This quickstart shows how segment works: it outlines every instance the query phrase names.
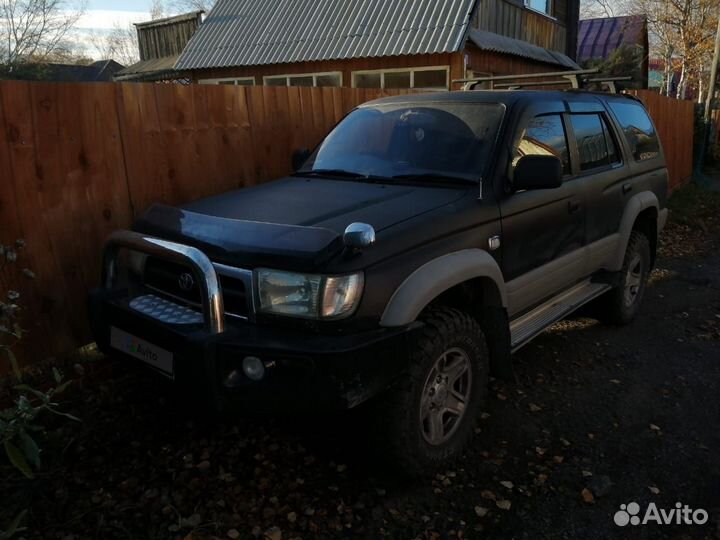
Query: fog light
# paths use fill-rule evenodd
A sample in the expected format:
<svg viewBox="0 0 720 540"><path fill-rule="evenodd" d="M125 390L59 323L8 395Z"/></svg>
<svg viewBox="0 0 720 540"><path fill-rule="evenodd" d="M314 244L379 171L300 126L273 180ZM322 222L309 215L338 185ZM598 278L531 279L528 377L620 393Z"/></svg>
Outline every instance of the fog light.
<svg viewBox="0 0 720 540"><path fill-rule="evenodd" d="M263 363L259 358L251 356L243 358L243 363L242 365L244 374L250 379L255 381L259 381L264 377L265 373L265 367Z"/></svg>

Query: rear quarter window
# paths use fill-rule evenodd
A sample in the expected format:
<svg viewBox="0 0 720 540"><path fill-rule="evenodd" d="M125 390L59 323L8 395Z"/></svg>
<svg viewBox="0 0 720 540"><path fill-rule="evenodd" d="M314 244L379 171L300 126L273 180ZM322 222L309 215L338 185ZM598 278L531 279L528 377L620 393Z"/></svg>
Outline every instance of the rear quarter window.
<svg viewBox="0 0 720 540"><path fill-rule="evenodd" d="M616 117L622 129L624 135L630 147L630 152L636 161L642 161L658 157L660 153L660 149L659 138L650 118L642 105L630 101L625 103L617 102L609 102L608 104Z"/></svg>

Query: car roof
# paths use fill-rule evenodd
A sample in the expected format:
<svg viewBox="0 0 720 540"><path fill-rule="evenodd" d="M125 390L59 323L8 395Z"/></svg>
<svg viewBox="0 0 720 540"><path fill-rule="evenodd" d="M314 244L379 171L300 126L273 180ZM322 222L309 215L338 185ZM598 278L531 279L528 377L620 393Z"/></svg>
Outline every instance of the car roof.
<svg viewBox="0 0 720 540"><path fill-rule="evenodd" d="M381 104L406 103L446 103L450 102L465 103L501 103L509 106L519 102L526 102L544 100L584 101L591 96L605 101L630 99L637 100L634 96L627 94L614 94L603 92L596 92L581 90L552 91L534 90L472 90L468 91L458 91L406 94L378 99L365 103L361 107L373 106Z"/></svg>

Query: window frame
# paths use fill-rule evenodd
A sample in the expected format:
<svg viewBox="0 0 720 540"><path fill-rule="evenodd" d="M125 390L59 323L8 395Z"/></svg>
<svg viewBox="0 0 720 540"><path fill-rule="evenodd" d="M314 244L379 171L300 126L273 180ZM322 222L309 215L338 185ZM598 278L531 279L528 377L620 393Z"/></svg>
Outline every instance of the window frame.
<svg viewBox="0 0 720 540"><path fill-rule="evenodd" d="M313 81L313 87L317 87L317 77L328 76L339 76L339 86L334 86L330 88L339 88L343 87L343 71L331 71L329 72L295 73L275 75L269 75L263 76L263 86L267 86L267 80L285 79L285 87L290 87L289 82L289 78L304 77L312 77Z"/></svg>
<svg viewBox="0 0 720 540"><path fill-rule="evenodd" d="M233 86L256 86L256 78L253 76L249 76L245 77L226 77L218 78L198 79L198 84L213 85L219 85L225 82L233 81L234 82ZM244 85L238 84L238 81L250 81L253 83L248 85Z"/></svg>
<svg viewBox="0 0 720 540"><path fill-rule="evenodd" d="M530 5L530 0L520 0L524 8L532 12L546 17L554 21L559 20L554 16L555 4L555 0L547 0L549 4L549 12L542 11L535 8Z"/></svg>
<svg viewBox="0 0 720 540"><path fill-rule="evenodd" d="M352 71L351 76L351 88L357 88L356 83L356 79L357 75L368 75L379 74L381 79L381 84L380 89L385 89L385 73L392 73L410 72L410 85L409 89L436 91L447 91L450 87L450 65L440 65L436 66L415 67L397 68L393 68L369 70L362 70ZM446 85L443 87L423 87L415 88L414 84L415 78L415 72L423 72L426 71L445 71L446 79Z"/></svg>
<svg viewBox="0 0 720 540"><path fill-rule="evenodd" d="M578 178L603 172L614 169L620 168L625 166L625 159L623 147L618 141L617 135L614 130L614 124L608 115L606 111L597 111L577 112L569 112L564 113L566 128L566 133L569 139L571 158L571 168L573 176ZM618 155L619 160L605 165L585 170L581 170L581 163L579 147L572 121L572 116L587 116L592 115L599 117L602 126L608 127L608 135L611 137ZM607 136L603 136L606 146L606 151L608 150L607 143Z"/></svg>

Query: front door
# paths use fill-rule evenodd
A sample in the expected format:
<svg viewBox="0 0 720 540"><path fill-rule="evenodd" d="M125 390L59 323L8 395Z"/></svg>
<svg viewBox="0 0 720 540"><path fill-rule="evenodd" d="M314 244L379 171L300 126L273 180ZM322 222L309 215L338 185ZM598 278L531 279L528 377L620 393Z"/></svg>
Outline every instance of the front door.
<svg viewBox="0 0 720 540"><path fill-rule="evenodd" d="M585 217L585 211L582 191L572 178L570 164L565 112L559 111L530 117L521 130L522 135L515 144L512 168L519 158L525 155L555 155L562 161L564 173L563 185L559 188L531 190L513 193L504 198L500 205L502 218L502 270L507 284L509 313L511 317L531 307L582 278Z"/></svg>

